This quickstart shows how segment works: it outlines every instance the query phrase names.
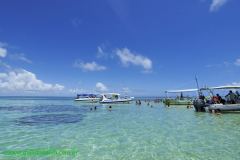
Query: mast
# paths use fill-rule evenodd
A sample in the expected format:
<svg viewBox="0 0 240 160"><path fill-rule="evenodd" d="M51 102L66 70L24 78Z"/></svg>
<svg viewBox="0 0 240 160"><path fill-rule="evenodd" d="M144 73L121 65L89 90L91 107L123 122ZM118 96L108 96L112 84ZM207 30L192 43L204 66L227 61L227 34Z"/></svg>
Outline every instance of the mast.
<svg viewBox="0 0 240 160"><path fill-rule="evenodd" d="M198 92L198 96L202 95L202 93L201 93L198 81L197 76L195 74L195 78L197 86Z"/></svg>

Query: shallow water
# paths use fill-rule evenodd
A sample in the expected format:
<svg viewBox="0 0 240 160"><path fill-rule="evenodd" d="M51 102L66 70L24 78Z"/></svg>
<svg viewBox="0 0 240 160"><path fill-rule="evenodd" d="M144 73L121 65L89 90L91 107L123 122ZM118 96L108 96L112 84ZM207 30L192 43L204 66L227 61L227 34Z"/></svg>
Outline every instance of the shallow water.
<svg viewBox="0 0 240 160"><path fill-rule="evenodd" d="M184 106L167 108L160 104L153 104L153 109L144 103L140 107L134 104L112 105L112 111L109 111L107 106L101 105L97 105L97 111L89 110L96 105L76 103L70 99L51 98L0 98L0 159L110 159L140 159L144 160L148 159L167 160L197 160L206 159L231 160L240 158L240 114L230 114L214 115L206 113L195 113L193 109L187 109ZM17 155L15 151L19 151Z"/></svg>

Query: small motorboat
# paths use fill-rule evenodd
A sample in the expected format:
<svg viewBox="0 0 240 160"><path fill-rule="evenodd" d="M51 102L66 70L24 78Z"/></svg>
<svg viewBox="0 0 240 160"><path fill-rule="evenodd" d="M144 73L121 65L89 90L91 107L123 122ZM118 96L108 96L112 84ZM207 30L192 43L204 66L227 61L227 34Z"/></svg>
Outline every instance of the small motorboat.
<svg viewBox="0 0 240 160"><path fill-rule="evenodd" d="M173 99L169 98L167 98L163 100L163 103L168 106L173 105L192 105L193 103L191 99L187 98L181 98L183 99L177 98Z"/></svg>
<svg viewBox="0 0 240 160"><path fill-rule="evenodd" d="M116 93L107 93L105 94L101 94L101 98L99 102L102 103L108 104L115 103L129 103L135 98L133 97L121 97L120 94Z"/></svg>
<svg viewBox="0 0 240 160"><path fill-rule="evenodd" d="M192 99L188 97L184 97L183 94L185 92L193 92L198 90L196 89L188 89L184 90L175 90L165 91L166 97L163 101L164 104L168 106L173 105L192 105L193 103ZM167 95L170 93L176 93L174 94L180 93L180 96L178 96L175 98L171 98Z"/></svg>
<svg viewBox="0 0 240 160"><path fill-rule="evenodd" d="M216 97L214 93L214 90L222 90L226 89L230 90L232 89L237 90L235 89L240 89L240 86L236 86L230 85L232 86L224 86L214 87L202 88L199 90L200 96L193 102L196 112L223 112L240 111L240 108L239 97L236 97L235 104L230 104L232 103L228 100L224 100L224 103L214 101L214 97ZM203 95L202 92L205 91L209 92L210 96L210 99L206 99ZM205 98L202 98L203 97Z"/></svg>
<svg viewBox="0 0 240 160"><path fill-rule="evenodd" d="M219 112L234 111L240 111L240 104L211 104L213 105L209 105L207 109L209 110L209 112L215 111Z"/></svg>
<svg viewBox="0 0 240 160"><path fill-rule="evenodd" d="M75 97L75 101L77 101L89 103L95 103L99 102L100 99L101 98L94 94L78 94L76 98Z"/></svg>

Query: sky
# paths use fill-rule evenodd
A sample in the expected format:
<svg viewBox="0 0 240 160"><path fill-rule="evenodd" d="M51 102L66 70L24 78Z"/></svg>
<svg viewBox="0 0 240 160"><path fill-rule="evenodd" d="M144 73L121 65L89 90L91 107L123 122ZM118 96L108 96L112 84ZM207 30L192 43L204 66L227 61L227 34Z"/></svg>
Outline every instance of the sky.
<svg viewBox="0 0 240 160"><path fill-rule="evenodd" d="M130 0L40 0L0 0L0 95L6 96L13 95L28 95L73 96L77 93L88 93L117 92L134 96L161 96L165 90L196 88L195 79L196 74L201 86L214 86L232 84L240 84L240 0L234 0Z"/></svg>

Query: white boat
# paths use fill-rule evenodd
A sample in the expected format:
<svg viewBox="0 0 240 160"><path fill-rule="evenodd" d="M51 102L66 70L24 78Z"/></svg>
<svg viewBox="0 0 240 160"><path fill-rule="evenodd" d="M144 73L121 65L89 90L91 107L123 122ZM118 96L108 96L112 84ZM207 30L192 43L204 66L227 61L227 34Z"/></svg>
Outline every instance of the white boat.
<svg viewBox="0 0 240 160"><path fill-rule="evenodd" d="M173 105L192 105L193 103L192 99L189 97L185 97L184 98L183 93L188 92L195 92L198 90L196 89L186 89L184 90L171 90L165 91L166 97L163 101L164 104L168 106ZM178 96L175 98L171 98L167 95L170 93L172 93L176 94L180 93L180 96Z"/></svg>
<svg viewBox="0 0 240 160"><path fill-rule="evenodd" d="M135 98L133 97L121 97L120 94L116 93L107 93L105 94L101 94L100 104L101 103L110 103L108 104L113 103L129 103Z"/></svg>
<svg viewBox="0 0 240 160"><path fill-rule="evenodd" d="M78 94L76 98L75 97L75 101L77 101L89 103L94 103L99 102L100 99L97 95L93 94Z"/></svg>
<svg viewBox="0 0 240 160"><path fill-rule="evenodd" d="M240 106L239 99L236 99L236 104L230 104L227 100L224 104L222 103L215 104L211 99L216 95L214 94L214 90L224 90L229 89L227 90L235 89L233 90L240 89L240 86L236 86L230 85L231 86L226 86L212 87L204 88L200 89L201 93L203 91L208 91L210 95L211 100L198 99L195 100L194 103L195 110L198 112L214 112L214 111L218 112L235 111L240 111Z"/></svg>
<svg viewBox="0 0 240 160"><path fill-rule="evenodd" d="M212 104L208 106L208 110L209 112L216 111L220 112L229 111L240 111L240 104Z"/></svg>

